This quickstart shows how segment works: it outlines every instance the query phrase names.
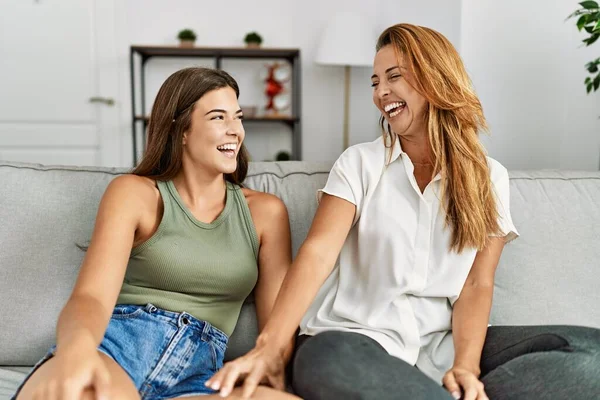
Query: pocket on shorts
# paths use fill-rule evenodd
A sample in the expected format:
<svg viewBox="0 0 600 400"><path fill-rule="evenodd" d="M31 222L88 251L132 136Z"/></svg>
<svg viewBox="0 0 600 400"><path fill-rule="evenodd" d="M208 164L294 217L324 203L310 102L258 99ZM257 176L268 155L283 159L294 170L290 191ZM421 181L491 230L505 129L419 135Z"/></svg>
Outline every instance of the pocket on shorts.
<svg viewBox="0 0 600 400"><path fill-rule="evenodd" d="M114 309L112 314L112 318L124 319L128 318L132 318L137 316L144 312L144 306L132 305L117 305Z"/></svg>

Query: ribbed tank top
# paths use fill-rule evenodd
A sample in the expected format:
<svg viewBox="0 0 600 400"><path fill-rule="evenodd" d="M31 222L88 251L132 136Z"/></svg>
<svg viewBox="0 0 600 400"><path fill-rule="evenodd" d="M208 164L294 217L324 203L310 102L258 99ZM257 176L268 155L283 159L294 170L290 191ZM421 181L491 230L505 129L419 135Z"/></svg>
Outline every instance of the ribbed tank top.
<svg viewBox="0 0 600 400"><path fill-rule="evenodd" d="M233 332L243 303L255 286L258 276L257 260L259 243L248 205L240 187L227 182L226 203L223 212L212 223L205 223L196 219L183 202L172 181L162 182L158 180L157 184L164 206L163 217L156 232L148 240L132 249L123 284L117 303L122 304L144 305L150 303L162 309L177 312L185 311L197 318L208 322L229 335Z"/></svg>

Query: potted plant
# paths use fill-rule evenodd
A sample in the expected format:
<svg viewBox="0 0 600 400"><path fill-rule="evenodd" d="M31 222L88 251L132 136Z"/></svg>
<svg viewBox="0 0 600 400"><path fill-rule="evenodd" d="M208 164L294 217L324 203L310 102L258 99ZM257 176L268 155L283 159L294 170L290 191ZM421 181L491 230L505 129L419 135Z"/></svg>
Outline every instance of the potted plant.
<svg viewBox="0 0 600 400"><path fill-rule="evenodd" d="M190 29L184 29L179 32L177 37L180 41L180 46L183 47L193 47L196 39L197 37L194 31Z"/></svg>
<svg viewBox="0 0 600 400"><path fill-rule="evenodd" d="M578 4L582 7L581 8L572 13L567 19L578 17L576 25L579 31L584 30L590 35L582 42L588 47L600 38L600 5L595 1L583 1ZM584 83L586 87L587 93L598 90L600 87L600 57L584 65L591 76L586 77Z"/></svg>
<svg viewBox="0 0 600 400"><path fill-rule="evenodd" d="M261 36L256 32L250 32L245 36L244 40L246 44L247 47L252 48L257 48L261 45L263 40Z"/></svg>
<svg viewBox="0 0 600 400"><path fill-rule="evenodd" d="M285 151L280 151L276 154L275 159L277 161L290 161L291 159L289 152Z"/></svg>

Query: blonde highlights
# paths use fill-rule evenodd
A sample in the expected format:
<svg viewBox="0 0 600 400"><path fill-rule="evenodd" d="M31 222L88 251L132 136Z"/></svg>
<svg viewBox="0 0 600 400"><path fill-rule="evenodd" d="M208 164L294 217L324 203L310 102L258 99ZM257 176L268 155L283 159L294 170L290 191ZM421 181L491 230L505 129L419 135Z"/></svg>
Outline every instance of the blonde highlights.
<svg viewBox="0 0 600 400"><path fill-rule="evenodd" d="M413 88L427 100L426 120L429 139L435 160L433 176L439 173L442 178L441 202L446 214L446 225L452 229L451 249L460 252L466 248L484 249L490 235L499 233L498 215L485 151L479 139L478 133L487 129L481 104L473 89L459 54L451 43L441 34L428 28L407 24L397 24L387 29L380 35L376 47L377 51L391 44L399 61L401 56L406 68L411 72ZM383 132L392 140L385 140L393 146L398 138L382 117L380 121Z"/></svg>

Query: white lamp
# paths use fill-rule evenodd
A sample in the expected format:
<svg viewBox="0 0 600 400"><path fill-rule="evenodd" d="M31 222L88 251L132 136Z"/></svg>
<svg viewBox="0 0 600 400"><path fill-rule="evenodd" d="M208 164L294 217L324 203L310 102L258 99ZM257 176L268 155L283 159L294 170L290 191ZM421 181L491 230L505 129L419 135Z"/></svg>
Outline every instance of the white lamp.
<svg viewBox="0 0 600 400"><path fill-rule="evenodd" d="M350 83L350 67L355 66L371 67L373 62L377 37L376 33L371 24L360 15L350 12L339 12L329 22L321 39L316 58L316 63L324 65L344 66L345 70L344 105L343 146L345 150L349 145L349 129L348 125L349 113Z"/></svg>

